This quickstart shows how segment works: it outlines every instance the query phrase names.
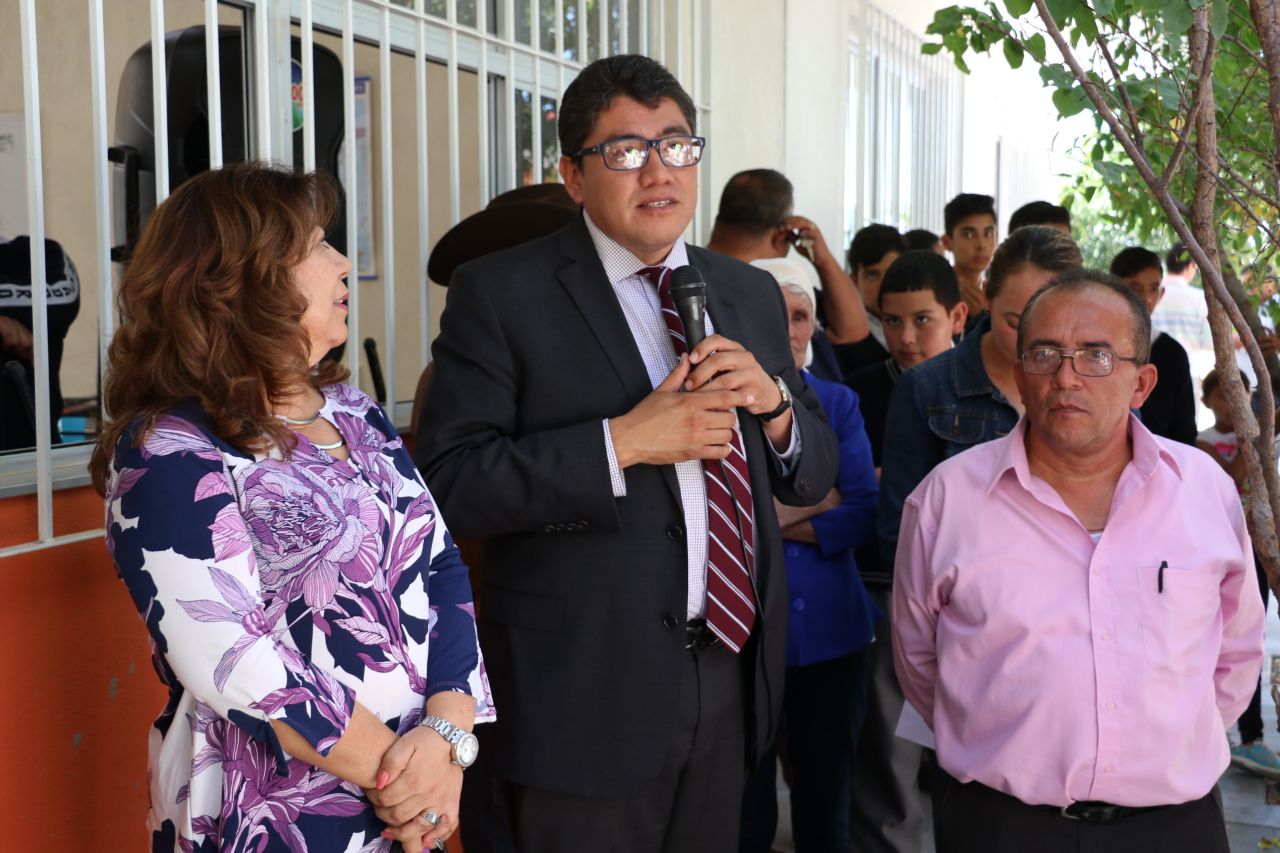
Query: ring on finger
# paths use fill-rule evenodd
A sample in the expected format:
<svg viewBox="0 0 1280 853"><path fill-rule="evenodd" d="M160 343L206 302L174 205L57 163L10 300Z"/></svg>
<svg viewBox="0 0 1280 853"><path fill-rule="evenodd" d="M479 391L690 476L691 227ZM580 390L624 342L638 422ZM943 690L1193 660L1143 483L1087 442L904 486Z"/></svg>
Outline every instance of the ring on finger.
<svg viewBox="0 0 1280 853"><path fill-rule="evenodd" d="M421 814L422 820L434 827L434 826L438 826L442 819L442 817L431 810L427 810Z"/></svg>

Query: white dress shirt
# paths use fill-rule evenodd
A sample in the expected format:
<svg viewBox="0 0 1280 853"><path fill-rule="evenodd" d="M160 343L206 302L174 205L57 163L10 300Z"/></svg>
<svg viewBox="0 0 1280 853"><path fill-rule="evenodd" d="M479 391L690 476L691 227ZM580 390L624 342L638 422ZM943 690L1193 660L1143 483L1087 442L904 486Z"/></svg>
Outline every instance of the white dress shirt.
<svg viewBox="0 0 1280 853"><path fill-rule="evenodd" d="M637 273L649 265L602 232L584 212L585 221L606 275L616 295L643 361L652 386L656 388L676 366L678 360L667 325L662 316L658 292L649 278ZM674 463L684 516L688 560L687 619L702 618L705 613L707 546L707 516L704 473L701 461L697 459ZM613 492L616 498L626 497L625 478L616 457L606 418L603 427ZM667 257L659 264L674 270L689 263L684 240L677 240ZM785 452L776 454L785 472L794 461L800 450L798 430L793 417L791 443ZM705 328L708 336L715 334L713 320L708 311Z"/></svg>

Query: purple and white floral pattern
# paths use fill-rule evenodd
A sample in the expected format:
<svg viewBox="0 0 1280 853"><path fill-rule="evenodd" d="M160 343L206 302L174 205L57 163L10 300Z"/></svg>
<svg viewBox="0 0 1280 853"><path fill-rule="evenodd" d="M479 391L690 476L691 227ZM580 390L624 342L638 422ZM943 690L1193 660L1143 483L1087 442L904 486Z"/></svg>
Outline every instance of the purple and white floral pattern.
<svg viewBox="0 0 1280 853"><path fill-rule="evenodd" d="M248 458L205 431L200 411L179 411L161 418L140 446L127 434L117 449L106 498L107 546L151 635L158 671L171 694L152 732L150 768L152 850L311 853L318 851L388 851L382 828L359 787L284 754L270 721L284 721L324 755L342 736L357 700L399 733L417 723L427 697L442 690L463 690L476 698L478 722L495 718L478 644L466 570L420 477L382 410L355 388L328 387L322 414L342 433L351 459L332 458L304 438L287 461L277 453Z"/></svg>

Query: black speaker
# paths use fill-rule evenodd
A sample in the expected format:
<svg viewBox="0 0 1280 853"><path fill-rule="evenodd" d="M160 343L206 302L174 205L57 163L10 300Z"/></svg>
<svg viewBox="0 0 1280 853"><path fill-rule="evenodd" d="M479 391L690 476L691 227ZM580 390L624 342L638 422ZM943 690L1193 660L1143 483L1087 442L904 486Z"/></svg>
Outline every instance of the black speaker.
<svg viewBox="0 0 1280 853"><path fill-rule="evenodd" d="M147 43L134 52L127 62L120 81L114 144L108 151L113 167L113 260L123 261L136 241L140 228L155 206L156 155L153 102L151 44ZM168 115L168 150L170 190L209 167L209 118L204 26L195 26L165 35L165 63ZM338 180L339 152L344 138L342 65L336 54L320 45L313 46L314 92L304 93L305 109L293 102L293 163L302 164L304 122L315 122L316 168L333 177L342 195L338 219L331 232L330 242L339 252L346 253L346 197ZM223 162L243 162L250 149L248 111L250 101L247 84L249 52L241 28L224 26L218 32ZM293 80L295 90L301 90L301 39L292 38Z"/></svg>

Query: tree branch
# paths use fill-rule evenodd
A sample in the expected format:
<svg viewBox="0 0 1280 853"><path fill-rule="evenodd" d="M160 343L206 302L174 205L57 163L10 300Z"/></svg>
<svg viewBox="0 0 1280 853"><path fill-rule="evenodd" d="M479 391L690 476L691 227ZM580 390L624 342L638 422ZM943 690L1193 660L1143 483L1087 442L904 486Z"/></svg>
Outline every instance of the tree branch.
<svg viewBox="0 0 1280 853"><path fill-rule="evenodd" d="M1162 187L1167 187L1169 181L1175 175L1188 146L1192 128L1196 125L1204 99L1204 91L1211 88L1203 83L1207 79L1212 83L1212 52L1208 52L1196 78L1196 89L1183 126L1183 133L1179 134L1174 130L1177 140L1177 144L1160 179Z"/></svg>
<svg viewBox="0 0 1280 853"><path fill-rule="evenodd" d="M1137 145L1145 151L1145 142L1137 113L1130 98L1128 88L1109 48L1100 31L1095 37L1094 41L1098 47L1116 82L1120 96L1130 123L1130 128Z"/></svg>
<svg viewBox="0 0 1280 853"><path fill-rule="evenodd" d="M1270 586L1280 585L1280 544L1276 537L1276 518L1280 517L1280 477L1277 473L1273 442L1275 408L1271 381L1258 381L1262 401L1261 426L1255 417L1236 365L1228 313L1233 311L1243 320L1243 311L1230 296L1222 271L1214 216L1218 190L1217 169L1219 162L1215 98L1211 78L1202 78L1197 85L1206 92L1204 106L1196 121L1196 154L1199 161L1192 212L1192 227L1201 252L1210 263L1208 268L1201 267L1205 281L1213 280L1212 291L1206 293L1216 364L1245 457L1252 500L1269 506L1270 516L1252 507L1250 528ZM1210 4L1195 11L1189 39L1192 61L1210 69L1215 47L1209 27ZM1260 379L1269 375L1253 332L1236 327Z"/></svg>
<svg viewBox="0 0 1280 853"><path fill-rule="evenodd" d="M1271 164L1277 195L1280 195L1280 15L1277 11L1276 0L1249 0L1250 14L1261 44L1264 63L1268 74L1269 90L1268 107L1271 119L1275 147L1272 153Z"/></svg>

